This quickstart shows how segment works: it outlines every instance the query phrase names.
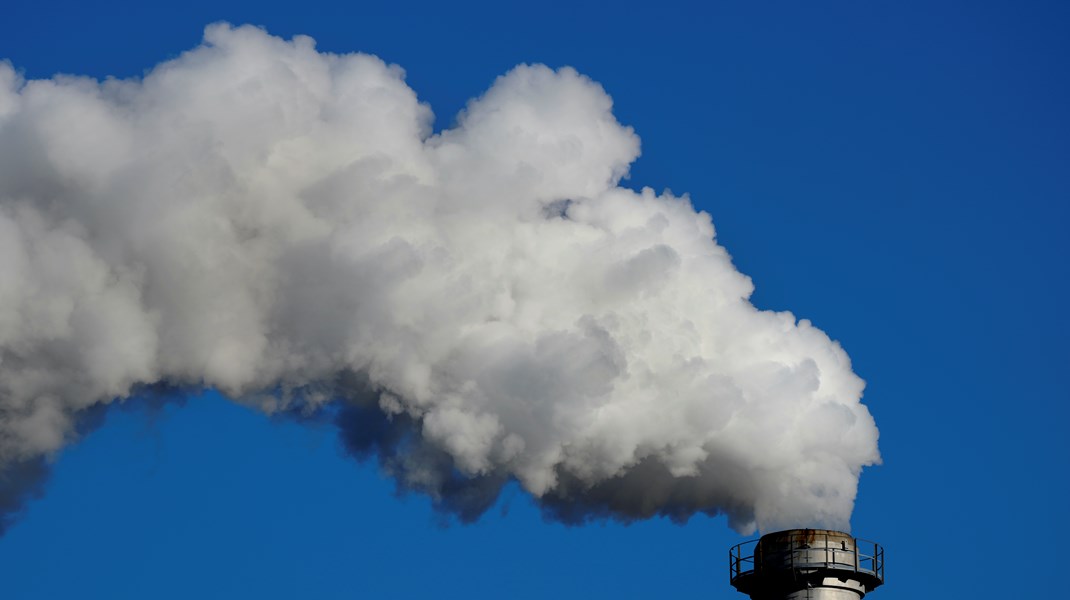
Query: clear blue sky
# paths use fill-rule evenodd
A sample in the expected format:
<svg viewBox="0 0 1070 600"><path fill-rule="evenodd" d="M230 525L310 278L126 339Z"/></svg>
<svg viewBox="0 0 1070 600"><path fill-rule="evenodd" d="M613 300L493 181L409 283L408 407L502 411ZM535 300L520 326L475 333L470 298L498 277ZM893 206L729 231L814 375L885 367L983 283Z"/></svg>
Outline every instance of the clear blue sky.
<svg viewBox="0 0 1070 600"><path fill-rule="evenodd" d="M880 426L884 465L863 472L853 531L886 546L888 583L873 598L1028 596L1013 573L1042 571L1057 561L1070 534L1067 506L1070 338L1067 224L1070 210L1070 6L1064 3L946 2L713 3L713 8L672 2L624 4L543 3L507 8L507 3L341 3L191 2L166 5L58 2L7 6L0 27L0 53L31 78L71 73L128 78L197 44L205 24L218 20L263 25L274 35L310 34L323 50L370 52L406 68L409 82L446 127L465 102L518 62L571 65L605 86L620 121L635 127L644 145L629 184L685 192L714 219L720 241L756 284L755 304L808 318L843 344L867 385L865 400ZM518 489L476 525L442 527L424 497L396 498L391 482L341 453L332 428L273 421L208 393L155 412L133 408L111 413L104 426L60 455L46 493L0 541L0 596L7 598L742 598L727 583L726 549L742 540L719 519L697 518L682 527L660 519L626 526L613 523L574 528L546 522Z"/></svg>

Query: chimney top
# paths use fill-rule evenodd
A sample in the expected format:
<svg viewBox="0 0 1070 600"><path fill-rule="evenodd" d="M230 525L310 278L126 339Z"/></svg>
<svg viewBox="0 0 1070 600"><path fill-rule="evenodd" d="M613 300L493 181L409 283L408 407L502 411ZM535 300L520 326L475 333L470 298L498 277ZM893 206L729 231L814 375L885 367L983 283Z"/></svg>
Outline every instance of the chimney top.
<svg viewBox="0 0 1070 600"><path fill-rule="evenodd" d="M791 600L804 597L819 600L858 600L884 582L884 550L878 543L852 537L849 533L820 529L793 529L766 534L759 539L741 543L730 550L730 582L738 591L750 595L753 600Z"/></svg>

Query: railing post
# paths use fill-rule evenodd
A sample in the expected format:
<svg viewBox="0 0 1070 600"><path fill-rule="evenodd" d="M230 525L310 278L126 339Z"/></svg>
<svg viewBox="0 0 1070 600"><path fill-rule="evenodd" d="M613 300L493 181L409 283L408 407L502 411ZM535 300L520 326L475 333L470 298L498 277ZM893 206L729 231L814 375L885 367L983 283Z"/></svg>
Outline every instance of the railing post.
<svg viewBox="0 0 1070 600"><path fill-rule="evenodd" d="M880 559L879 566L879 571L878 575L883 582L884 578L884 567L883 546L879 550ZM876 549L875 552L876 554Z"/></svg>
<svg viewBox="0 0 1070 600"><path fill-rule="evenodd" d="M859 570L859 561L860 563L859 557L860 551L859 542L858 538L854 538L854 570L856 574Z"/></svg>

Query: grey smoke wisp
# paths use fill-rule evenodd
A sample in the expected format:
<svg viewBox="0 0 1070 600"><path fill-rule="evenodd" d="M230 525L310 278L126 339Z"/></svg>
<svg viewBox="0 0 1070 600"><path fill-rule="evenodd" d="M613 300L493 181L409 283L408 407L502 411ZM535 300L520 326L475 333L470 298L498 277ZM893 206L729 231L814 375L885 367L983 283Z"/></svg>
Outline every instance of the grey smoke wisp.
<svg viewBox="0 0 1070 600"><path fill-rule="evenodd" d="M10 65L0 63L0 513L9 516L40 490L48 462L78 435L86 415L156 387L209 387L271 414L333 412L346 449L358 458L374 458L405 489L426 493L443 509L471 521L494 503L503 484L516 480L552 517L571 523L592 519L723 514L738 531L785 526L848 527L861 468L879 462L876 425L860 400L864 386L841 347L804 319L754 308L749 300L753 287L715 240L711 219L683 198L618 185L639 153L639 138L614 118L611 99L598 84L568 68L518 65L468 104L452 129L434 134L430 110L406 84L403 71L370 55L319 53L310 38L278 39L255 27L208 26L203 44L135 79L99 81L70 75L26 82Z"/></svg>

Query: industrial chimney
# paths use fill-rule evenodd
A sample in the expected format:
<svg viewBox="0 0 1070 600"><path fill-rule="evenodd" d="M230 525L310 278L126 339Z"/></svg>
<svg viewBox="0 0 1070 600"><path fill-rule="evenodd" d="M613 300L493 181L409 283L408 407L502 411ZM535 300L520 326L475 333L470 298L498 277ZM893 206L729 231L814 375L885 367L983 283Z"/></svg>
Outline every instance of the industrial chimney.
<svg viewBox="0 0 1070 600"><path fill-rule="evenodd" d="M877 543L854 538L850 534L830 530L808 529L795 529L763 535L759 540L753 540L734 546L730 552L730 568L731 584L739 591L757 600L858 600L884 582L884 549Z"/></svg>

